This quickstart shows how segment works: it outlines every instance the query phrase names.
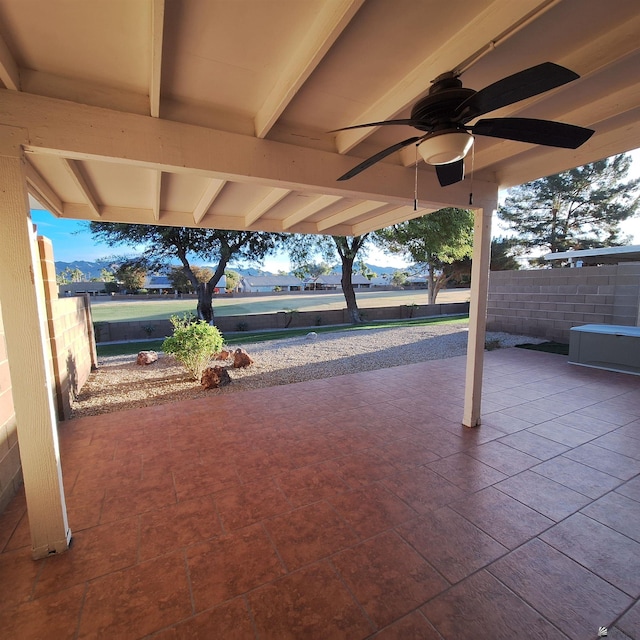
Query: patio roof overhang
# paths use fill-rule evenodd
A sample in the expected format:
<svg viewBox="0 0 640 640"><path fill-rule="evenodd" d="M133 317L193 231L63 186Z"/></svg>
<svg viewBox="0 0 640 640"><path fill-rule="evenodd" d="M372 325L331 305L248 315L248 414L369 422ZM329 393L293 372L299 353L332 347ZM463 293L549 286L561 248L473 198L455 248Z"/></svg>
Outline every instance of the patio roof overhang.
<svg viewBox="0 0 640 640"><path fill-rule="evenodd" d="M0 290L32 528L36 556L63 549L68 539L51 398L48 392L45 331L30 247L28 193L57 216L93 220L342 235L358 235L448 206L468 207L470 190L476 215L466 399L463 421L468 426L479 424L491 219L499 190L640 146L640 43L640 8L635 0L518 0L458 0L446 3L375 0L237 0L92 0L0 0L0 220ZM478 137L474 146L472 180L441 188L431 166L417 165L419 210L414 210L415 150L409 146L345 183L336 178L372 154L415 133L406 127L378 127L326 133L352 124L408 116L413 102L427 94L431 81L448 70L460 73L465 86L480 89L506 76L544 61L556 62L581 74L579 80L490 114L559 120L595 129L596 134L576 151Z"/></svg>

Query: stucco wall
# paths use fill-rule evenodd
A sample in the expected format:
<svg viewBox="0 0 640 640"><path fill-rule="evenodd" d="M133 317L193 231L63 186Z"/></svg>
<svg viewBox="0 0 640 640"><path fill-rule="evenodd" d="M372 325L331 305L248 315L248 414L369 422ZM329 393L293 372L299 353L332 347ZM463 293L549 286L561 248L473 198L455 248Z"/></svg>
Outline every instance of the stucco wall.
<svg viewBox="0 0 640 640"><path fill-rule="evenodd" d="M571 327L587 324L613 324L631 326L640 325L640 262L619 265L541 270L491 272L490 277L487 319L487 326L489 330L523 334L568 343Z"/></svg>

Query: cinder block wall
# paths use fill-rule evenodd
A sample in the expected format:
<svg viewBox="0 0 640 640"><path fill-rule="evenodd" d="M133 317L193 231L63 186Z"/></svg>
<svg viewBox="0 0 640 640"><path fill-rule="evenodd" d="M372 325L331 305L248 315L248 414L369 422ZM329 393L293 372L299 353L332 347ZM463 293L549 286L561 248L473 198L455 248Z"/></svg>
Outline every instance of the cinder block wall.
<svg viewBox="0 0 640 640"><path fill-rule="evenodd" d="M70 418L72 402L92 371L97 366L97 360L88 295L69 298L58 298L53 248L50 239L38 236L38 246L44 286L51 353L54 392L56 399L58 419L64 420Z"/></svg>
<svg viewBox="0 0 640 640"><path fill-rule="evenodd" d="M640 262L619 265L558 269L491 272L490 277L487 318L487 329L533 336L568 343L570 327L588 324L611 324L633 326L640 325Z"/></svg>
<svg viewBox="0 0 640 640"><path fill-rule="evenodd" d="M0 308L0 512L2 512L22 483L22 476L15 417L5 337Z"/></svg>

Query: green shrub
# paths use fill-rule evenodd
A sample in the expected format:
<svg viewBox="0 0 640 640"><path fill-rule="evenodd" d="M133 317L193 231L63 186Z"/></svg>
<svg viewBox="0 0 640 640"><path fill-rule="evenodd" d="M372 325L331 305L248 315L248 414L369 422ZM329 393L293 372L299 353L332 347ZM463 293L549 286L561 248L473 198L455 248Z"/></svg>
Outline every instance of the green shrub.
<svg viewBox="0 0 640 640"><path fill-rule="evenodd" d="M182 364L194 380L200 380L202 373L209 363L212 356L221 351L224 340L218 329L203 320L193 321L189 315L183 316L172 316L170 320L174 328L173 335L165 339L162 346L164 352L171 355Z"/></svg>

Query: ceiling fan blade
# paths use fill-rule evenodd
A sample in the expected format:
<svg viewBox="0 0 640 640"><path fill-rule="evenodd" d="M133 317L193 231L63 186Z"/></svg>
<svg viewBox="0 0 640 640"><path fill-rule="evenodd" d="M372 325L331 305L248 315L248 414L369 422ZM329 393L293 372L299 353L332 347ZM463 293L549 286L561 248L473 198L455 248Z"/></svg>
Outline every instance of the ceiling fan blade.
<svg viewBox="0 0 640 640"><path fill-rule="evenodd" d="M448 186L455 183L462 181L464 177L464 160L461 159L455 162L447 164L437 165L435 166L438 179L442 187Z"/></svg>
<svg viewBox="0 0 640 640"><path fill-rule="evenodd" d="M421 122L413 119L393 119L384 121L360 124L341 128L334 130L328 131L328 133L332 133L354 129L369 127L383 126L388 125L404 125L415 126Z"/></svg>
<svg viewBox="0 0 640 640"><path fill-rule="evenodd" d="M420 141L423 138L419 136L410 138L395 144L377 153L365 160L336 180L340 181L348 180L374 164L395 152L413 143Z"/></svg>
<svg viewBox="0 0 640 640"><path fill-rule="evenodd" d="M545 92L568 83L579 78L578 74L566 68L551 62L545 62L506 77L480 90L459 105L457 112L458 118L465 122L484 114Z"/></svg>
<svg viewBox="0 0 640 640"><path fill-rule="evenodd" d="M474 134L548 146L575 149L585 143L593 134L593 130L574 125L551 121L525 118L495 118L480 120L471 128Z"/></svg>

